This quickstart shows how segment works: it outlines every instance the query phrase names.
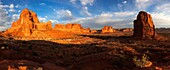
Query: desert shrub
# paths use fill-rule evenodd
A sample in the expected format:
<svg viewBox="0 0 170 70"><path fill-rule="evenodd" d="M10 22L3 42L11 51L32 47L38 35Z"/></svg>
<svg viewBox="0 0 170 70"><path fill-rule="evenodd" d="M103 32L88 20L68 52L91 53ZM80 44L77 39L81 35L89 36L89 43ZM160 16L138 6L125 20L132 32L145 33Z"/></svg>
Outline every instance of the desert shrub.
<svg viewBox="0 0 170 70"><path fill-rule="evenodd" d="M134 64L138 67L142 67L140 68L146 67L146 66L148 63L149 61L150 63L149 58L147 55L143 54L142 58L137 58L136 55L133 59Z"/></svg>

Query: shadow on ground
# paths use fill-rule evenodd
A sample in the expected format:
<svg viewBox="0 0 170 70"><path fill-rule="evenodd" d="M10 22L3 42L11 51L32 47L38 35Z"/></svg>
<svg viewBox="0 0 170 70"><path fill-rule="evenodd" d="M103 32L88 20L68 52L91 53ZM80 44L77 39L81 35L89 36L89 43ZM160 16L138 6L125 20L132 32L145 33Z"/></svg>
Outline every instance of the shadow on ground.
<svg viewBox="0 0 170 70"><path fill-rule="evenodd" d="M169 61L170 59L168 58L170 51L169 47L170 45L166 44L163 44L164 42L153 41L149 40L148 41L140 40L133 40L131 36L121 36L117 37L111 36L101 36L85 35L81 35L85 37L95 38L105 40L107 41L103 43L83 44L61 44L48 41L41 40L21 41L22 40L7 39L1 38L0 41L0 48L1 46L0 55L0 60L1 60L0 64L4 63L1 61L6 60L13 60L11 61L20 60L25 60L32 61L37 63L44 68L42 64L47 63L51 63L57 66L63 67L66 70L134 70L139 69L141 68L136 67L131 59L135 56L139 56L139 57L144 54L147 54L150 58L150 60L155 64L153 65L157 65L161 66L165 64L164 62ZM144 70L150 70L154 68L154 66L150 67L152 68L147 68ZM170 62L165 63L169 65ZM8 63L9 66L12 63ZM1 65L0 68L1 70Z"/></svg>

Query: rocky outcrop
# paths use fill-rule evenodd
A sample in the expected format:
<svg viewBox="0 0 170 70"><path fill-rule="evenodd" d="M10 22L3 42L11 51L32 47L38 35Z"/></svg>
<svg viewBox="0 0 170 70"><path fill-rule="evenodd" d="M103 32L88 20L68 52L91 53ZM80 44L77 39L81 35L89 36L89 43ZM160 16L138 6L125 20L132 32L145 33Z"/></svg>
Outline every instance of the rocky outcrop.
<svg viewBox="0 0 170 70"><path fill-rule="evenodd" d="M97 30L91 30L91 33L97 33Z"/></svg>
<svg viewBox="0 0 170 70"><path fill-rule="evenodd" d="M61 24L56 24L54 28L54 29L59 30L67 30L65 31L70 30L82 30L84 28L79 24L75 24L77 23L73 24L75 23L71 24L65 24L67 25Z"/></svg>
<svg viewBox="0 0 170 70"><path fill-rule="evenodd" d="M146 12L142 11L141 10L137 16L137 18L138 19L134 20L134 31L133 35L134 37L145 38L154 38L155 36L155 27L153 22L152 19L151 15Z"/></svg>
<svg viewBox="0 0 170 70"><path fill-rule="evenodd" d="M23 10L22 11L20 15L20 17L17 21L12 23L12 27L5 32L8 34L14 36L27 36L31 35L31 34L33 27L33 23L39 23L39 21L36 14L35 13L31 11L31 13L27 8Z"/></svg>
<svg viewBox="0 0 170 70"><path fill-rule="evenodd" d="M56 24L54 28L54 30L58 30L62 31L73 32L78 33L76 32L83 33L89 33L90 32L90 28L84 28L79 24L74 23L72 24L65 24L67 25L60 24Z"/></svg>
<svg viewBox="0 0 170 70"><path fill-rule="evenodd" d="M36 30L51 30L52 29L52 25L51 21L49 21L45 23L41 22L43 23L35 23L34 26Z"/></svg>
<svg viewBox="0 0 170 70"><path fill-rule="evenodd" d="M112 26L104 26L102 29L102 33L110 33L115 32L117 31L113 29Z"/></svg>
<svg viewBox="0 0 170 70"><path fill-rule="evenodd" d="M52 29L52 25L50 21L46 23L40 23L36 14L37 13L33 13L35 12L28 10L27 8L23 10L22 11L20 15L20 18L15 22L13 22L11 28L7 29L3 34L3 35L12 36L31 36L34 31L37 30L48 30Z"/></svg>
<svg viewBox="0 0 170 70"><path fill-rule="evenodd" d="M133 31L133 29L131 28L125 28L120 31L127 32Z"/></svg>

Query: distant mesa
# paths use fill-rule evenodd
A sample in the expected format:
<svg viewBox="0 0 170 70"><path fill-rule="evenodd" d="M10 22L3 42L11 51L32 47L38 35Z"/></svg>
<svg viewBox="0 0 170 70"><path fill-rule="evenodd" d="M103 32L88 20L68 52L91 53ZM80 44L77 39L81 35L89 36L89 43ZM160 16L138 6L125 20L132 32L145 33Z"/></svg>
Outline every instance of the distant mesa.
<svg viewBox="0 0 170 70"><path fill-rule="evenodd" d="M119 31L125 32L128 32L133 31L133 28L124 28Z"/></svg>
<svg viewBox="0 0 170 70"><path fill-rule="evenodd" d="M134 31L133 36L136 37L145 39L150 38L151 38L151 39L155 37L155 28L151 15L144 11L140 11L138 15L137 14L137 18L138 19L134 20Z"/></svg>
<svg viewBox="0 0 170 70"><path fill-rule="evenodd" d="M102 33L112 33L117 31L113 29L112 26L104 26L102 29Z"/></svg>
<svg viewBox="0 0 170 70"><path fill-rule="evenodd" d="M83 33L90 33L90 28L86 28L86 29L81 26L81 25L76 23L72 24L68 23L70 24L63 25L65 24L56 24L54 28L54 30L66 31L71 32L75 32L78 33L76 32Z"/></svg>
<svg viewBox="0 0 170 70"><path fill-rule="evenodd" d="M91 30L91 33L97 33L99 31L95 30Z"/></svg>

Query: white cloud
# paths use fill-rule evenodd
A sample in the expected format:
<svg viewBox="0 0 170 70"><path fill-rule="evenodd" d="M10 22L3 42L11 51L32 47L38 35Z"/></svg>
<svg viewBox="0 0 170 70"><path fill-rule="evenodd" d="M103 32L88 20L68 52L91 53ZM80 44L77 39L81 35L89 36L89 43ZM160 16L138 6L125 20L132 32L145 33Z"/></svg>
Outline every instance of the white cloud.
<svg viewBox="0 0 170 70"><path fill-rule="evenodd" d="M47 17L40 17L42 16L38 17L40 21L41 22L46 22L47 21Z"/></svg>
<svg viewBox="0 0 170 70"><path fill-rule="evenodd" d="M137 9L142 10L146 10L146 8L154 3L153 0L136 0L136 5Z"/></svg>
<svg viewBox="0 0 170 70"><path fill-rule="evenodd" d="M16 11L19 13L22 11L20 10Z"/></svg>
<svg viewBox="0 0 170 70"><path fill-rule="evenodd" d="M9 7L11 9L15 8L14 7L14 4L10 4Z"/></svg>
<svg viewBox="0 0 170 70"><path fill-rule="evenodd" d="M5 9L10 7L7 5L3 5L1 1L0 2L0 27L1 31L4 30L11 25L11 17L9 17L8 13L9 12Z"/></svg>
<svg viewBox="0 0 170 70"><path fill-rule="evenodd" d="M163 3L165 4L157 5L155 9L151 14L153 18L154 24L155 22L156 27L170 27L170 13L169 15L170 11L170 4L168 3Z"/></svg>
<svg viewBox="0 0 170 70"><path fill-rule="evenodd" d="M104 13L100 14L100 17L112 17L113 15L113 13Z"/></svg>
<svg viewBox="0 0 170 70"><path fill-rule="evenodd" d="M43 17L39 16L41 17L38 17L40 21L41 22L45 22L50 21L54 24L60 22L57 20L52 19L48 20L48 16Z"/></svg>
<svg viewBox="0 0 170 70"><path fill-rule="evenodd" d="M17 10L11 9L10 8L9 12L15 12Z"/></svg>
<svg viewBox="0 0 170 70"><path fill-rule="evenodd" d="M88 9L87 5L91 5L92 6L94 2L94 0L80 0L80 1L83 6L82 7L82 11L80 12L82 15L91 16L91 14L88 10Z"/></svg>
<svg viewBox="0 0 170 70"><path fill-rule="evenodd" d="M102 13L99 15L92 17L79 18L74 20L68 21L66 23L70 22L71 23L79 23L83 25L84 27L88 27L92 28L99 29L106 25L109 25L114 27L115 28L120 28L118 27L123 28L128 27L132 27L132 23L136 16L135 17L136 13L134 12L119 12L121 13L115 12L111 12L109 13ZM125 17L127 18L121 18L123 17ZM131 18L128 18L126 17L130 17Z"/></svg>
<svg viewBox="0 0 170 70"><path fill-rule="evenodd" d="M89 5L93 5L94 0L80 0L81 4L85 6L86 5L91 4Z"/></svg>
<svg viewBox="0 0 170 70"><path fill-rule="evenodd" d="M10 6L7 5L3 5L3 2L2 4L1 0L0 1L0 10L2 8L6 8Z"/></svg>
<svg viewBox="0 0 170 70"><path fill-rule="evenodd" d="M156 6L155 10L153 10L160 13L164 13L168 15L169 15L170 11L170 3L166 3L161 5Z"/></svg>
<svg viewBox="0 0 170 70"><path fill-rule="evenodd" d="M15 6L14 4L4 5L1 1L1 0L0 1L0 29L1 31L6 29L11 26L12 22L17 20L19 18L19 14L16 14L16 12L15 8L19 8L19 4Z"/></svg>
<svg viewBox="0 0 170 70"><path fill-rule="evenodd" d="M4 5L0 4L0 8L5 8L10 7L8 5Z"/></svg>
<svg viewBox="0 0 170 70"><path fill-rule="evenodd" d="M20 15L18 14L13 14L12 16L12 20L13 22L17 20L18 20Z"/></svg>
<svg viewBox="0 0 170 70"><path fill-rule="evenodd" d="M115 17L126 17L130 16L135 15L138 13L133 11L129 11L127 12L116 12L114 13Z"/></svg>
<svg viewBox="0 0 170 70"><path fill-rule="evenodd" d="M57 20L48 20L55 24L56 23L60 22Z"/></svg>
<svg viewBox="0 0 170 70"><path fill-rule="evenodd" d="M8 15L7 10L3 9L0 9L0 26L5 26L7 23L8 25L11 19Z"/></svg>
<svg viewBox="0 0 170 70"><path fill-rule="evenodd" d="M15 8L19 8L20 6L18 3L15 7Z"/></svg>
<svg viewBox="0 0 170 70"><path fill-rule="evenodd" d="M166 15L161 13L152 13L153 20L155 24L156 27L170 27L170 21L169 18L170 20L170 15Z"/></svg>
<svg viewBox="0 0 170 70"><path fill-rule="evenodd" d="M0 26L0 31L2 31L6 29L6 27L2 26Z"/></svg>
<svg viewBox="0 0 170 70"><path fill-rule="evenodd" d="M9 7L9 12L14 12L17 11L13 8L15 7L14 4L10 4Z"/></svg>
<svg viewBox="0 0 170 70"><path fill-rule="evenodd" d="M70 1L72 4L76 4L76 1L78 0L70 0Z"/></svg>
<svg viewBox="0 0 170 70"><path fill-rule="evenodd" d="M147 2L151 0L149 0L136 0L136 2Z"/></svg>
<svg viewBox="0 0 170 70"><path fill-rule="evenodd" d="M128 1L123 1L122 3L126 4L127 2Z"/></svg>
<svg viewBox="0 0 170 70"><path fill-rule="evenodd" d="M89 7L82 7L83 9L81 12L82 16L83 15L91 16L91 13L89 13L88 8Z"/></svg>
<svg viewBox="0 0 170 70"><path fill-rule="evenodd" d="M58 10L56 11L57 17L57 19L70 20L74 19L74 18L71 11L69 10Z"/></svg>
<svg viewBox="0 0 170 70"><path fill-rule="evenodd" d="M45 3L40 3L39 5L43 6L47 5Z"/></svg>

